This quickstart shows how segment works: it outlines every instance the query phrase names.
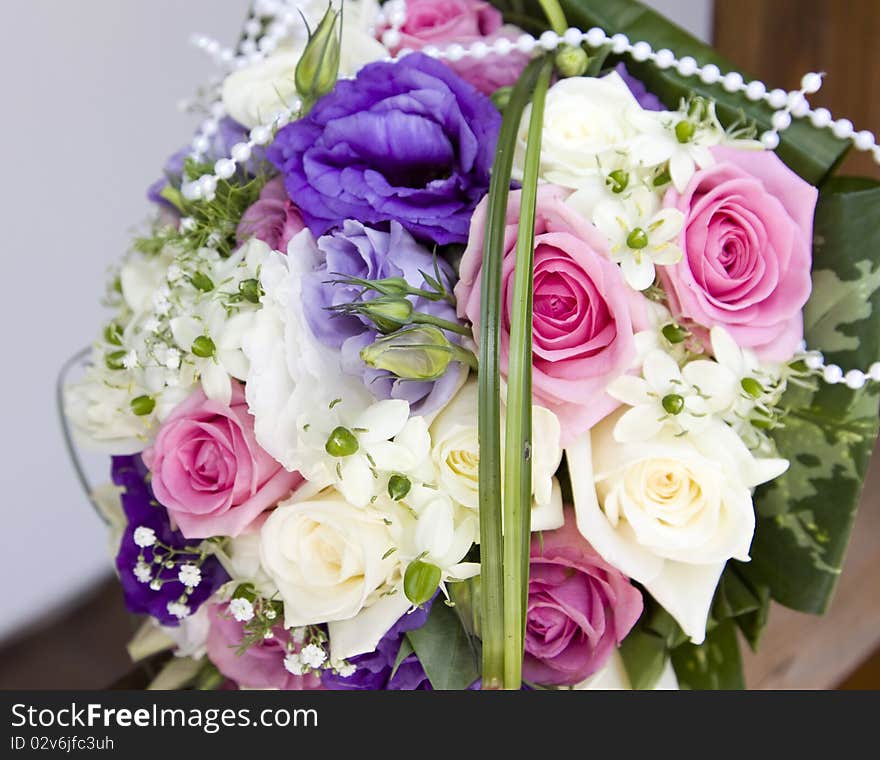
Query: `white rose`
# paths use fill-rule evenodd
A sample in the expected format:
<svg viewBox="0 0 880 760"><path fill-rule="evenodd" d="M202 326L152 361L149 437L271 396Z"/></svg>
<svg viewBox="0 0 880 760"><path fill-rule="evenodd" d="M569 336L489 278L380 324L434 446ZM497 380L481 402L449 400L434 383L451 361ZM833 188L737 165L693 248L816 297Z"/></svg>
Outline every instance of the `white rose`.
<svg viewBox="0 0 880 760"><path fill-rule="evenodd" d="M273 54L228 76L222 86L222 100L228 114L242 125L251 128L268 122L275 113L289 106L297 93L294 78L296 67L304 51L307 39L304 32ZM374 2L346 2L344 11L339 74L340 78L354 76L365 64L386 58L389 52L368 32L369 23L375 18ZM325 3L318 14L305 14L314 29L326 9Z"/></svg>
<svg viewBox="0 0 880 760"><path fill-rule="evenodd" d="M626 167L626 159L631 143L640 134L631 115L642 110L624 81L615 71L602 78L574 77L560 80L548 91L544 120L540 175L545 181L574 189L602 191L607 173ZM520 129L514 167L515 178L522 178L530 112L530 106L524 114Z"/></svg>
<svg viewBox="0 0 880 760"><path fill-rule="evenodd" d="M433 422L431 428L432 448L431 455L438 472L439 486L461 505L476 510L479 505L478 383L471 378ZM561 492L554 476L561 460L562 452L560 445L560 424L555 414L544 407L533 406L532 478L534 499L532 513L532 527L534 531L560 528L564 521Z"/></svg>
<svg viewBox="0 0 880 760"><path fill-rule="evenodd" d="M330 489L303 501L297 501L297 494L272 512L261 530L261 559L263 567L277 587L285 608L285 627L289 628L350 619L379 599L384 592L394 592L400 580L400 565L397 551L388 553L402 542L396 532L402 521L387 510L362 509L352 506L335 491ZM385 630L395 621L391 620Z"/></svg>
<svg viewBox="0 0 880 760"><path fill-rule="evenodd" d="M699 433L680 436L665 430L649 441L620 444L612 436L619 413L602 421L567 451L578 529L604 559L641 584L665 607L695 644L704 641L706 620L717 583L728 559L747 561L755 524L752 488L780 476L789 466L785 459L756 459L732 429L718 420Z"/></svg>

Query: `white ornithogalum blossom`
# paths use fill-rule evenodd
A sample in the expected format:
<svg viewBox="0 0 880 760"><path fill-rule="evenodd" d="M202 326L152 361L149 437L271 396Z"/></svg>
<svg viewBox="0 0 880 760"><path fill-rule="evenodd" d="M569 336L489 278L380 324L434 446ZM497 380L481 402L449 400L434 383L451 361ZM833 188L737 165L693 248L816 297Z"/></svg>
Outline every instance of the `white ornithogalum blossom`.
<svg viewBox="0 0 880 760"><path fill-rule="evenodd" d="M683 254L676 241L683 227L685 217L679 210L671 208L659 208L659 202L655 194L646 187L637 187L619 199L602 201L592 209L591 219L596 227L609 239L611 259L620 265L624 277L630 286L638 291L647 290L655 281L655 265L671 265L681 260ZM588 211L578 207L578 198L576 194L569 199L568 203L581 213L588 215Z"/></svg>
<svg viewBox="0 0 880 760"><path fill-rule="evenodd" d="M710 149L722 143L725 133L715 114L714 102L698 99L678 112L657 112L643 111L634 118L642 134L632 142L632 159L637 166L648 167L668 165L669 176L676 190L680 193L684 191L696 170L713 166L715 161Z"/></svg>
<svg viewBox="0 0 880 760"><path fill-rule="evenodd" d="M608 394L630 407L620 417L614 429L614 436L619 442L642 441L652 438L666 426L678 434L699 433L711 424L714 416L728 409L735 395L735 380L731 372L716 362L703 359L689 362L682 369L673 358L662 350L652 350L645 357L641 377L624 375L611 382L607 389Z"/></svg>
<svg viewBox="0 0 880 760"><path fill-rule="evenodd" d="M431 424L431 455L437 474L437 484L459 504L471 510L477 510L479 506L479 445L477 419L478 407L477 381L472 378L462 388ZM533 498L531 525L533 531L557 529L564 523L561 493L555 475L562 457L559 420L551 410L535 405L532 416L532 472Z"/></svg>
<svg viewBox="0 0 880 760"><path fill-rule="evenodd" d="M247 598L239 597L231 600L229 604L229 610L235 620L239 622L247 622L253 619L255 614L253 605Z"/></svg>
<svg viewBox="0 0 880 760"><path fill-rule="evenodd" d="M667 427L648 441L620 443L613 433L620 413L603 420L566 452L579 531L605 560L642 585L671 614L694 643L703 643L708 612L720 576L729 558L747 562L755 525L752 489L781 475L788 467L787 460L755 457L732 428L716 419L698 435L679 436Z"/></svg>

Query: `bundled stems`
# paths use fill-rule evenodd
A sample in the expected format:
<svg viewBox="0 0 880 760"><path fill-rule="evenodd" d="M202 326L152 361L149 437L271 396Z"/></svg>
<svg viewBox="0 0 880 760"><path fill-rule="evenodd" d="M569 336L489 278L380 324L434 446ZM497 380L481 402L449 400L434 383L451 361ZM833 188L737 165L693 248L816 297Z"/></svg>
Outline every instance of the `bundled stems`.
<svg viewBox="0 0 880 760"><path fill-rule="evenodd" d="M506 425L503 509L503 598L505 640L504 647L504 689L519 689L521 685L528 580L531 524L532 462L531 440L532 428L532 354L534 231L545 100L553 69L551 59L544 59L534 93L525 158L515 260L515 275L511 314Z"/></svg>
<svg viewBox="0 0 880 760"><path fill-rule="evenodd" d="M567 28L567 20L558 0L538 0L549 22L552 29L559 35L563 35Z"/></svg>
<svg viewBox="0 0 880 760"><path fill-rule="evenodd" d="M502 552L500 373L501 270L505 233L507 208L517 134L524 111L544 64L538 59L529 64L518 81L506 107L497 146L489 194L482 270L480 347L478 383L478 431L481 453L479 465L479 497L481 552L482 689L501 689L504 681L504 634Z"/></svg>

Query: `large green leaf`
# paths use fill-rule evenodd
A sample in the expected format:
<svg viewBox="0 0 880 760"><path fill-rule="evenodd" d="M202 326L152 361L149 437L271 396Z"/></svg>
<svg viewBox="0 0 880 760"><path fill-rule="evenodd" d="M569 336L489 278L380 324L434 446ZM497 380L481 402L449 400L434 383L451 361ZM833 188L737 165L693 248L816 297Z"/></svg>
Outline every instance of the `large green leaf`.
<svg viewBox="0 0 880 760"><path fill-rule="evenodd" d="M465 690L479 678L475 654L469 639L454 611L440 599L436 599L427 621L421 628L407 632L407 637L435 690Z"/></svg>
<svg viewBox="0 0 880 760"><path fill-rule="evenodd" d="M559 0L570 25L583 29L598 25L609 34L624 33L633 41L647 40L655 50L666 48L672 50L679 58L690 55L701 64L716 63L724 74L737 68L715 51L655 11L634 0ZM722 123L731 124L741 112L757 123L761 133L770 127L771 109L763 102L753 103L739 93L729 93L718 85L706 85L697 77L682 77L673 69L662 70L649 63L639 63L627 58L626 67L669 107L676 108L681 99L692 93L713 98L717 104L717 111ZM808 121L796 120L783 134L778 154L792 169L811 184L820 185L827 179L846 153L850 143L836 139L828 130L815 129ZM493 4L509 14L511 21L530 25L532 29L548 28L537 0L494 0Z"/></svg>
<svg viewBox="0 0 880 760"><path fill-rule="evenodd" d="M707 634L705 642L699 647L688 643L672 651L672 660L681 689L739 690L744 688L741 659L737 637L737 628L732 620L727 620L713 627Z"/></svg>
<svg viewBox="0 0 880 760"><path fill-rule="evenodd" d="M755 494L758 522L751 564L745 571L751 579L769 584L772 596L784 605L806 612L821 613L827 609L840 572L867 467L878 432L878 387L874 383L859 391L819 383L815 391L793 388L782 401L790 410L784 427L772 434L781 455L791 459L790 472ZM816 214L813 271L814 291L805 313L805 332L809 347L823 351L827 361L848 368L866 368L880 356L880 184L869 180L834 179L822 192Z"/></svg>

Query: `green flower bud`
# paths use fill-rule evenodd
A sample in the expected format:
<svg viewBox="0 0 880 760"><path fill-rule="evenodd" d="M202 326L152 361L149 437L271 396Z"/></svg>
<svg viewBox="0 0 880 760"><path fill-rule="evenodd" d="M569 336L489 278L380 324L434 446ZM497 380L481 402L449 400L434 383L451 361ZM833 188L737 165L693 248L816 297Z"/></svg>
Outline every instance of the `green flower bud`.
<svg viewBox="0 0 880 760"><path fill-rule="evenodd" d="M404 574L404 592L408 600L417 606L425 603L431 599L439 586L442 576L440 568L435 565L417 560L409 564Z"/></svg>
<svg viewBox="0 0 880 760"><path fill-rule="evenodd" d="M661 404L666 412L671 415L678 415L683 411L685 403L684 399L681 395L675 394L670 394L663 397Z"/></svg>
<svg viewBox="0 0 880 760"><path fill-rule="evenodd" d="M106 326L103 334L106 342L112 345L116 345L118 346L122 344L122 330L116 323L112 322Z"/></svg>
<svg viewBox="0 0 880 760"><path fill-rule="evenodd" d="M750 397L757 399L763 394L764 389L760 382L751 377L746 377L741 380L741 387Z"/></svg>
<svg viewBox="0 0 880 760"><path fill-rule="evenodd" d="M664 338L670 343L674 345L680 344L690 336L690 332L679 325L674 323L669 323L662 328L661 332Z"/></svg>
<svg viewBox="0 0 880 760"><path fill-rule="evenodd" d="M390 333L396 331L402 326L410 323L413 313L413 304L405 298L383 297L361 303L358 309L374 322L375 326L383 333Z"/></svg>
<svg viewBox="0 0 880 760"><path fill-rule="evenodd" d="M351 431L344 427L340 426L334 429L329 436L325 445L325 450L332 456L341 458L353 455L359 450L359 444L357 438Z"/></svg>
<svg viewBox="0 0 880 760"><path fill-rule="evenodd" d="M124 370L124 359L127 353L126 351L120 350L105 355L105 365L111 370Z"/></svg>
<svg viewBox="0 0 880 760"><path fill-rule="evenodd" d="M425 325L402 330L377 340L361 351L361 357L365 363L374 368L388 371L400 378L410 380L433 381L444 375L454 357L454 348L441 329L429 325Z"/></svg>
<svg viewBox="0 0 880 760"><path fill-rule="evenodd" d="M262 289L258 280L254 279L247 279L240 282L238 288L239 294L247 301L254 304L258 304L263 293Z"/></svg>
<svg viewBox="0 0 880 760"><path fill-rule="evenodd" d="M635 250L639 250L645 248L648 244L649 240L646 231L642 228L638 227L631 231L626 239L626 243L629 248Z"/></svg>
<svg viewBox="0 0 880 760"><path fill-rule="evenodd" d="M412 485L410 480L406 476L395 474L389 479L388 488L389 497L395 501L399 501L406 497L410 491Z"/></svg>
<svg viewBox="0 0 880 760"><path fill-rule="evenodd" d="M214 356L216 352L216 347L213 341L209 336L204 335L196 338L192 345L191 350L194 355L200 358L210 358Z"/></svg>
<svg viewBox="0 0 880 760"><path fill-rule="evenodd" d="M555 61L556 68L561 77L578 77L583 76L589 65L590 59L586 52L582 48L568 45L563 45L556 54Z"/></svg>
<svg viewBox="0 0 880 760"><path fill-rule="evenodd" d="M493 103L498 110L503 113L509 102L513 88L510 86L505 86L494 91L490 97Z"/></svg>
<svg viewBox="0 0 880 760"><path fill-rule="evenodd" d="M213 281L208 276L201 272L196 272L190 277L190 281L193 286L200 291L206 293L211 292L215 288Z"/></svg>
<svg viewBox="0 0 880 760"><path fill-rule="evenodd" d="M338 77L340 62L340 36L336 26L340 14L330 6L315 31L311 34L302 56L296 67L294 80L297 90L307 103L312 103L328 93L335 87Z"/></svg>
<svg viewBox="0 0 880 760"><path fill-rule="evenodd" d="M691 122L682 119L675 127L675 135L678 142L684 144L689 142L693 137L696 131L695 125Z"/></svg>
<svg viewBox="0 0 880 760"><path fill-rule="evenodd" d="M665 168L664 170L655 176L652 182L653 186L658 188L670 183L671 181L671 175L669 169Z"/></svg>
<svg viewBox="0 0 880 760"><path fill-rule="evenodd" d="M155 408L156 404L155 400L149 395L143 395L133 399L130 404L132 412L137 416L146 416L152 413Z"/></svg>
<svg viewBox="0 0 880 760"><path fill-rule="evenodd" d="M628 186L630 177L626 171L620 169L610 172L606 180L606 183L610 188L613 193L618 194L622 193Z"/></svg>

